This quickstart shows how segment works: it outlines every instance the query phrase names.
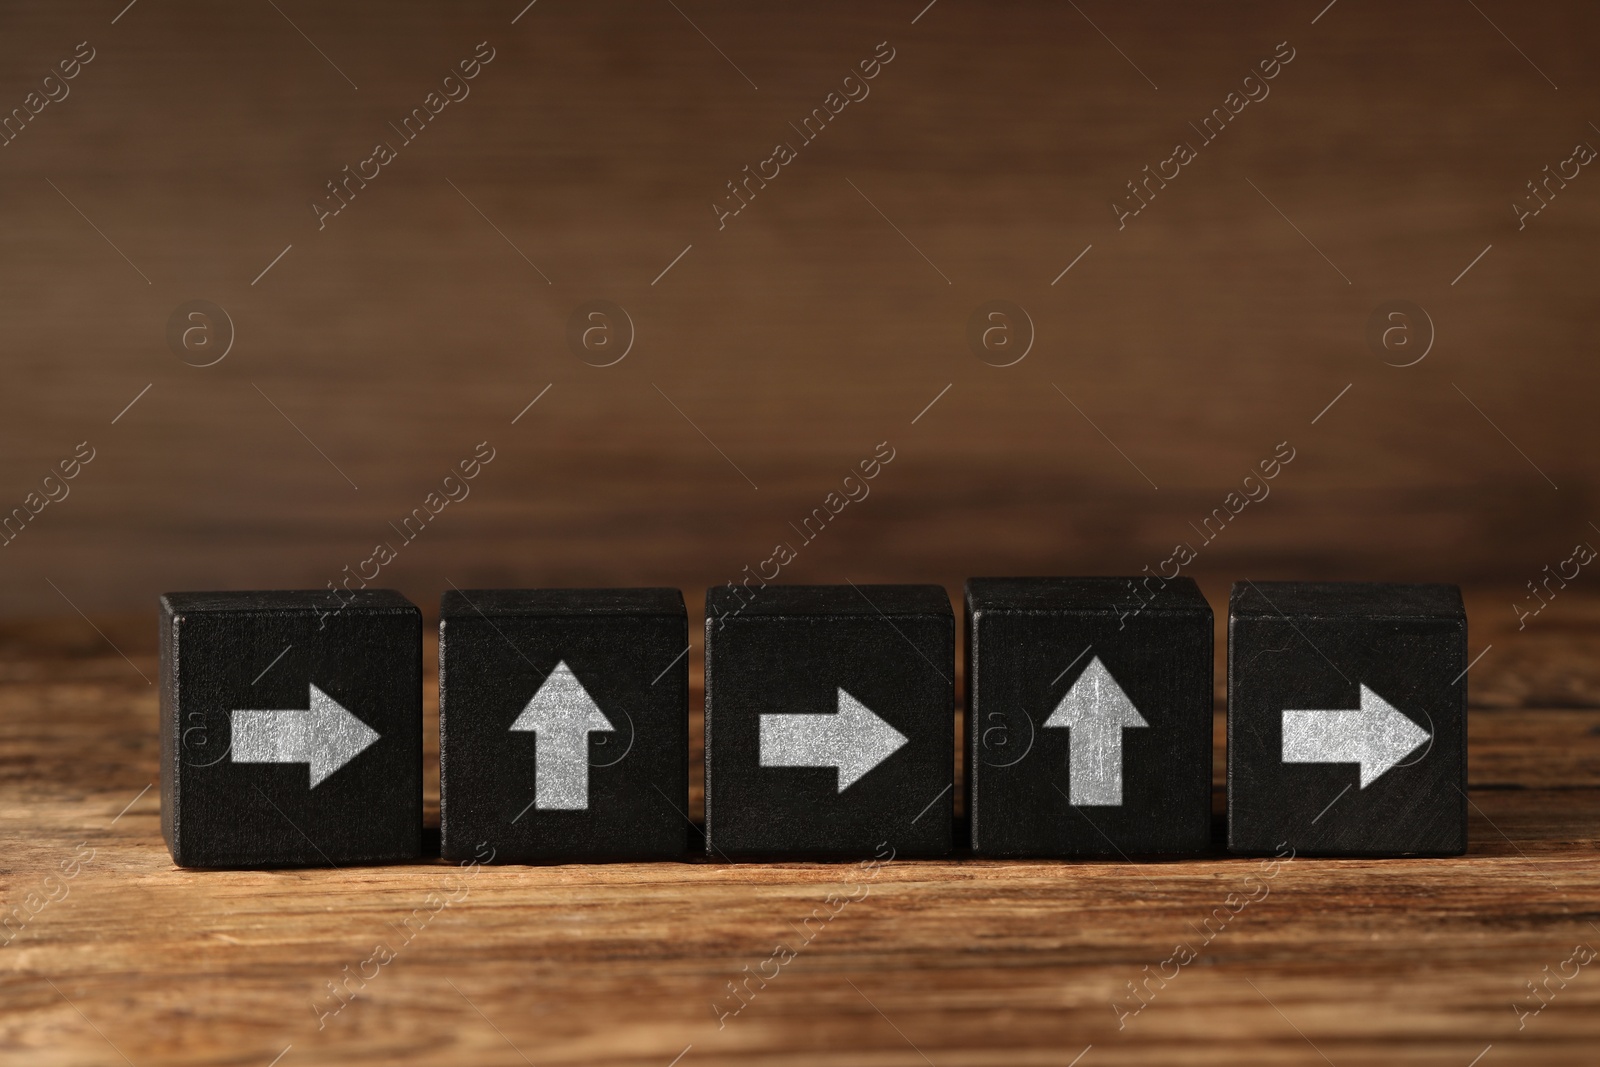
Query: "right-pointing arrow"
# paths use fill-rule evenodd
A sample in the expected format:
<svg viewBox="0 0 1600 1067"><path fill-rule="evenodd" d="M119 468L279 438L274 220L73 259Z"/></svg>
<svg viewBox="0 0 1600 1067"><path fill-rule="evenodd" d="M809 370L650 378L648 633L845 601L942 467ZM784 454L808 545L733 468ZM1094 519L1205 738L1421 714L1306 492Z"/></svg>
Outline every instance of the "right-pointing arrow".
<svg viewBox="0 0 1600 1067"><path fill-rule="evenodd" d="M1430 734L1362 683L1359 709L1311 710L1285 709L1282 713L1282 762L1287 763L1358 763L1360 768L1360 787L1364 788L1392 768L1430 738Z"/></svg>
<svg viewBox="0 0 1600 1067"><path fill-rule="evenodd" d="M308 709L255 710L235 709L231 711L231 763L308 763L309 787L313 789L379 739L379 734L312 683L309 687Z"/></svg>
<svg viewBox="0 0 1600 1067"><path fill-rule="evenodd" d="M761 714L759 721L760 765L764 767L837 767L837 792L841 793L908 742L905 736L842 689L837 688L836 714Z"/></svg>

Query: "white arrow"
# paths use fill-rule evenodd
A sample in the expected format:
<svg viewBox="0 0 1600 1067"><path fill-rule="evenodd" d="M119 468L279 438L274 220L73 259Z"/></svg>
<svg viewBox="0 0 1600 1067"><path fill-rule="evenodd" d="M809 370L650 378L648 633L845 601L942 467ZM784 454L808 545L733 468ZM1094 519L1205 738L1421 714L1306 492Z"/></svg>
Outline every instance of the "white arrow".
<svg viewBox="0 0 1600 1067"><path fill-rule="evenodd" d="M1043 724L1046 728L1069 727L1069 800L1072 806L1122 806L1122 732L1124 728L1143 728L1149 725L1096 655Z"/></svg>
<svg viewBox="0 0 1600 1067"><path fill-rule="evenodd" d="M1362 683L1360 687L1360 708L1351 710L1283 710L1282 715L1282 759L1283 763L1358 763L1360 767L1360 787L1364 788L1402 760L1430 737L1429 733Z"/></svg>
<svg viewBox="0 0 1600 1067"><path fill-rule="evenodd" d="M1066 726L1073 731L1067 739L1068 749L1070 803L1076 808L1095 806L1122 807L1122 729L1149 725L1096 655L1078 677L1045 722L1045 726Z"/></svg>
<svg viewBox="0 0 1600 1067"><path fill-rule="evenodd" d="M310 683L308 710L254 710L236 709L231 712L231 761L235 763L308 763L310 788L314 788L379 739L380 735L315 685Z"/></svg>
<svg viewBox="0 0 1600 1067"><path fill-rule="evenodd" d="M835 714L761 714L759 722L760 765L764 767L833 767L837 769L837 791L841 793L907 743L909 739L845 691L838 687Z"/></svg>
<svg viewBox="0 0 1600 1067"><path fill-rule="evenodd" d="M542 810L587 810L589 806L589 733L614 731L614 727L564 661L559 661L511 726L510 731L535 733L535 808Z"/></svg>

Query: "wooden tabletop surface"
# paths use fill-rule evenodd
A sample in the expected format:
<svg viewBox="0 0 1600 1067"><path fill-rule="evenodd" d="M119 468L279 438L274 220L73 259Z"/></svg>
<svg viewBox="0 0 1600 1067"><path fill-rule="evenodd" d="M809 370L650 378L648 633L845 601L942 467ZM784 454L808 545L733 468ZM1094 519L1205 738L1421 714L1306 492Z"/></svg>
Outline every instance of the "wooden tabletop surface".
<svg viewBox="0 0 1600 1067"><path fill-rule="evenodd" d="M1600 689L1600 598L1574 596L1518 632L1502 589L1470 592L1473 653L1489 648L1471 671L1470 852L1454 860L1201 859L1168 863L905 861L863 864L680 863L458 868L435 859L413 866L256 872L183 871L173 867L158 831L156 704L151 620L116 620L8 627L0 635L0 773L4 898L15 926L0 953L0 1060L31 1064L300 1064L332 1063L617 1064L1099 1064L1594 1064L1600 1039L1600 936ZM1218 704L1215 779L1220 820L1224 720ZM437 765L427 787L430 824L437 825Z"/></svg>

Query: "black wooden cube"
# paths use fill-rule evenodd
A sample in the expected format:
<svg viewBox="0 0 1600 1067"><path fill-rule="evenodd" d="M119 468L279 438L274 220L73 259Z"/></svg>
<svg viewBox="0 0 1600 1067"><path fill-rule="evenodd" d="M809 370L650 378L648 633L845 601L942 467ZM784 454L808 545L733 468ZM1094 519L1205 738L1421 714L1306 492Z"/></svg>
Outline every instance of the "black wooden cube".
<svg viewBox="0 0 1600 1067"><path fill-rule="evenodd" d="M422 852L422 783L421 614L407 599L392 590L333 591L173 592L160 598L162 831L175 862L184 867L328 866L413 860Z"/></svg>
<svg viewBox="0 0 1600 1067"><path fill-rule="evenodd" d="M931 585L751 586L709 589L706 600L705 731L707 848L712 857L794 855L835 857L875 855L885 843L897 855L938 855L951 851L954 754L954 617L944 588Z"/></svg>
<svg viewBox="0 0 1600 1067"><path fill-rule="evenodd" d="M974 578L966 583L967 803L973 852L987 856L1123 856L1192 853L1207 849L1211 839L1213 611L1192 579L1135 578Z"/></svg>
<svg viewBox="0 0 1600 1067"><path fill-rule="evenodd" d="M459 590L446 593L441 602L440 647L441 850L445 859L466 859L489 854L498 862L545 862L671 858L683 855L692 830L688 814L688 629L684 600L676 588Z"/></svg>
<svg viewBox="0 0 1600 1067"><path fill-rule="evenodd" d="M1466 849L1467 623L1458 587L1434 584L1245 582L1233 586L1229 625L1228 794L1230 849L1248 853L1275 852L1285 846L1303 854L1362 856L1461 854Z"/></svg>

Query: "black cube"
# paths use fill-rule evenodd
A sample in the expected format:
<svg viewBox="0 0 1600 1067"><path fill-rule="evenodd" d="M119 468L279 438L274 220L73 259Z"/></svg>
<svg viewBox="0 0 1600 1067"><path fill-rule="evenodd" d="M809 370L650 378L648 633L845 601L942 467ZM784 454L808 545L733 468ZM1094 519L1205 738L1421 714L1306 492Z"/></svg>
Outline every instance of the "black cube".
<svg viewBox="0 0 1600 1067"><path fill-rule="evenodd" d="M1304 854L1339 856L1456 855L1466 849L1467 619L1458 587L1438 584L1246 582L1233 586L1229 621L1228 847L1246 853L1274 852L1285 846Z"/></svg>
<svg viewBox="0 0 1600 1067"><path fill-rule="evenodd" d="M330 866L414 860L422 850L422 692L421 616L418 608L394 590L301 591L169 593L160 598L162 832L176 864L186 867Z"/></svg>
<svg viewBox="0 0 1600 1067"><path fill-rule="evenodd" d="M870 856L886 844L897 855L939 855L951 851L954 754L954 618L945 590L935 585L772 586L757 588L727 586L707 592L705 689L706 847L712 856Z"/></svg>
<svg viewBox="0 0 1600 1067"><path fill-rule="evenodd" d="M1192 579L1135 578L974 578L966 586L967 673L967 799L971 846L977 855L1038 857L1165 855L1202 852L1211 841L1213 611Z"/></svg>
<svg viewBox="0 0 1600 1067"><path fill-rule="evenodd" d="M685 602L676 588L451 590L441 601L440 647L441 850L445 859L460 860L491 854L497 863L669 859L684 854L692 830L688 814L688 635Z"/></svg>

